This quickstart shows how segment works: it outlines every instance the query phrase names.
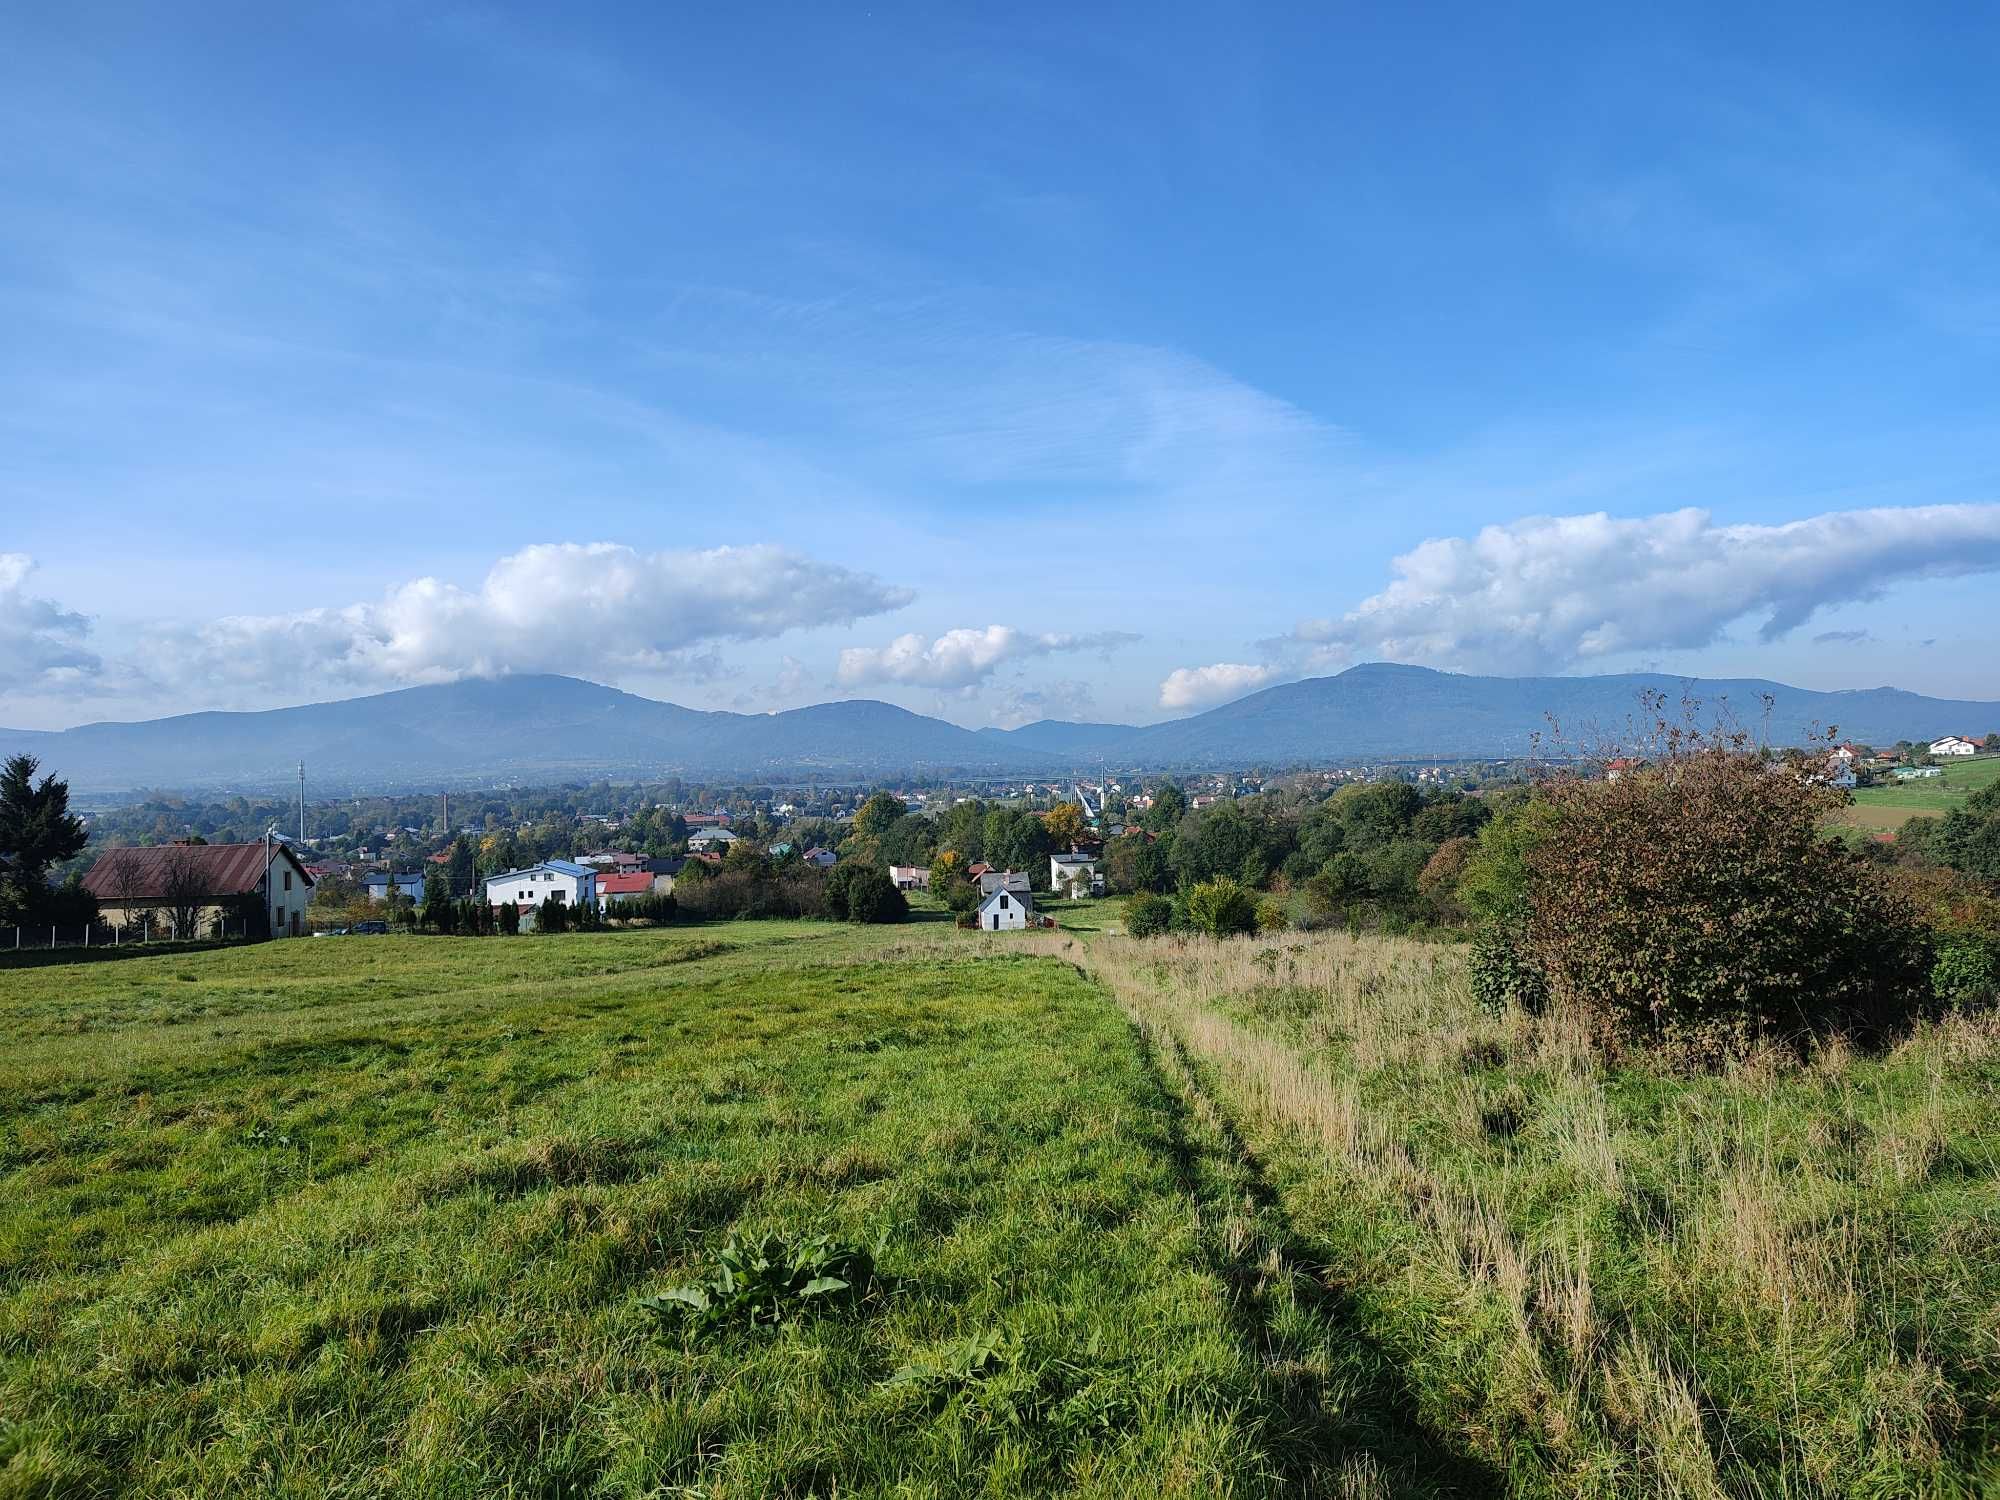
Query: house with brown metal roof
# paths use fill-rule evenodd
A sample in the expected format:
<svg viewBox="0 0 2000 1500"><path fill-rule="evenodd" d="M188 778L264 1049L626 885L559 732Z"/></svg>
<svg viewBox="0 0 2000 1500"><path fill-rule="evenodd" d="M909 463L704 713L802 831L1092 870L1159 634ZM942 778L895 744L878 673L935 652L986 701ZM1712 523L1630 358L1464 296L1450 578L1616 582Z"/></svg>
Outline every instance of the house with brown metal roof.
<svg viewBox="0 0 2000 1500"><path fill-rule="evenodd" d="M205 936L223 931L225 919L232 934L243 919L254 933L260 916L272 937L302 936L314 878L289 847L278 841L229 844L174 844L106 850L84 878L83 885L98 901L101 921L119 927L145 918L154 932L189 926L183 937Z"/></svg>

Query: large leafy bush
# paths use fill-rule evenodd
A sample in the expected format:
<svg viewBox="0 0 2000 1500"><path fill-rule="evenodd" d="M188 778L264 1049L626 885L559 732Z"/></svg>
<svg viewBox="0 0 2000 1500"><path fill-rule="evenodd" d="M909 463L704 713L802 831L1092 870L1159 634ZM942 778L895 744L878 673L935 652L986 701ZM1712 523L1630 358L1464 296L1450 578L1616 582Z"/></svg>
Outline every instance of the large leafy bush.
<svg viewBox="0 0 2000 1500"><path fill-rule="evenodd" d="M1183 899L1187 925L1193 930L1213 936L1226 936L1254 931L1257 925L1255 892L1225 876L1211 881L1200 882L1187 889Z"/></svg>
<svg viewBox="0 0 2000 1500"><path fill-rule="evenodd" d="M1881 886L1846 847L1823 836L1820 823L1843 795L1787 767L1727 748L1709 746L1609 780L1560 777L1543 786L1551 822L1524 858L1527 881L1526 949L1555 1002L1575 1007L1606 1037L1663 1040L1704 1054L1731 1051L1759 1038L1794 1038L1835 1030L1867 1037L1891 1029L1928 1001L1929 946L1912 906Z"/></svg>

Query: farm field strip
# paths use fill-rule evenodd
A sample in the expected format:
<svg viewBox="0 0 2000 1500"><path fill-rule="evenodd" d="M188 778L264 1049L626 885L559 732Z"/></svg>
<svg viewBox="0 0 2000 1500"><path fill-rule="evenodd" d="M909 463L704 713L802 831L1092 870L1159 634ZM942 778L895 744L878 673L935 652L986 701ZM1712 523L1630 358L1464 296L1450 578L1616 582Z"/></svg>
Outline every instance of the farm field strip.
<svg viewBox="0 0 2000 1500"><path fill-rule="evenodd" d="M1943 776L1927 780L1859 788L1853 792L1853 806L1847 810L1848 820L1878 828L1896 828L1906 817L1936 815L1961 807L1969 796L2000 779L2000 756L1983 756L1943 767Z"/></svg>

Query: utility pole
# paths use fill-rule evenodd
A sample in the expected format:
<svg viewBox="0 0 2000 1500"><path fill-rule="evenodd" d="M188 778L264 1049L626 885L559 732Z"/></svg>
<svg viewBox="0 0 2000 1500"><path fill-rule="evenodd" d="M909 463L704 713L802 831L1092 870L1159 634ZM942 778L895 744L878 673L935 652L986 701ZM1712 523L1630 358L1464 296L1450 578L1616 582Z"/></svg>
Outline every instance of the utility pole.
<svg viewBox="0 0 2000 1500"><path fill-rule="evenodd" d="M299 842L302 850L306 842L305 779L305 763L301 760L298 766L299 808Z"/></svg>

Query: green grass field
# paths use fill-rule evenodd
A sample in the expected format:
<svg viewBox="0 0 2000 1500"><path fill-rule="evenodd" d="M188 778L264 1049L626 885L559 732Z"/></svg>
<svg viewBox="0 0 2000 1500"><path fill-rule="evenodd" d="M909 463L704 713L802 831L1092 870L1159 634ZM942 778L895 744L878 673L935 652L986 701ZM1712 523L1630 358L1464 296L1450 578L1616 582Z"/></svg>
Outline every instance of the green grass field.
<svg viewBox="0 0 2000 1500"><path fill-rule="evenodd" d="M0 973L0 1172L0 1494L19 1495L1277 1494L1328 1481L1378 1447L1418 1477L1438 1464L1364 1403L1301 1402L1310 1380L1337 1381L1355 1362L1332 1328L1265 1286L1230 1154L1185 1117L1125 1018L1072 968L967 934L757 923L720 929L509 940L326 940ZM702 1256L730 1228L886 1238L882 1286L865 1302L782 1328L696 1338L637 1309L639 1296L695 1277ZM1000 1336L995 1369L957 1392L884 1384L893 1372L983 1333Z"/></svg>
<svg viewBox="0 0 2000 1500"><path fill-rule="evenodd" d="M1116 902L1055 903L1064 931L1008 934L778 922L505 940L337 939L0 971L0 1496L1531 1495L1975 1495L2000 1485L2000 1026L1953 1020L1876 1057L1760 1058L1720 1076L1680 1077L1635 1060L1607 1066L1556 1022L1478 1012L1452 946L1324 934L1212 943L1122 938ZM640 1299L698 1277L728 1231L886 1241L869 1295L768 1328L693 1329L649 1316ZM896 1380L907 1365L958 1374Z"/></svg>
<svg viewBox="0 0 2000 1500"><path fill-rule="evenodd" d="M1911 816L1937 816L1961 806L1971 794L2000 780L2000 756L1981 756L1945 765L1943 776L1918 782L1859 788L1852 793L1854 804L1843 813L1840 820L1873 831L1893 831Z"/></svg>

